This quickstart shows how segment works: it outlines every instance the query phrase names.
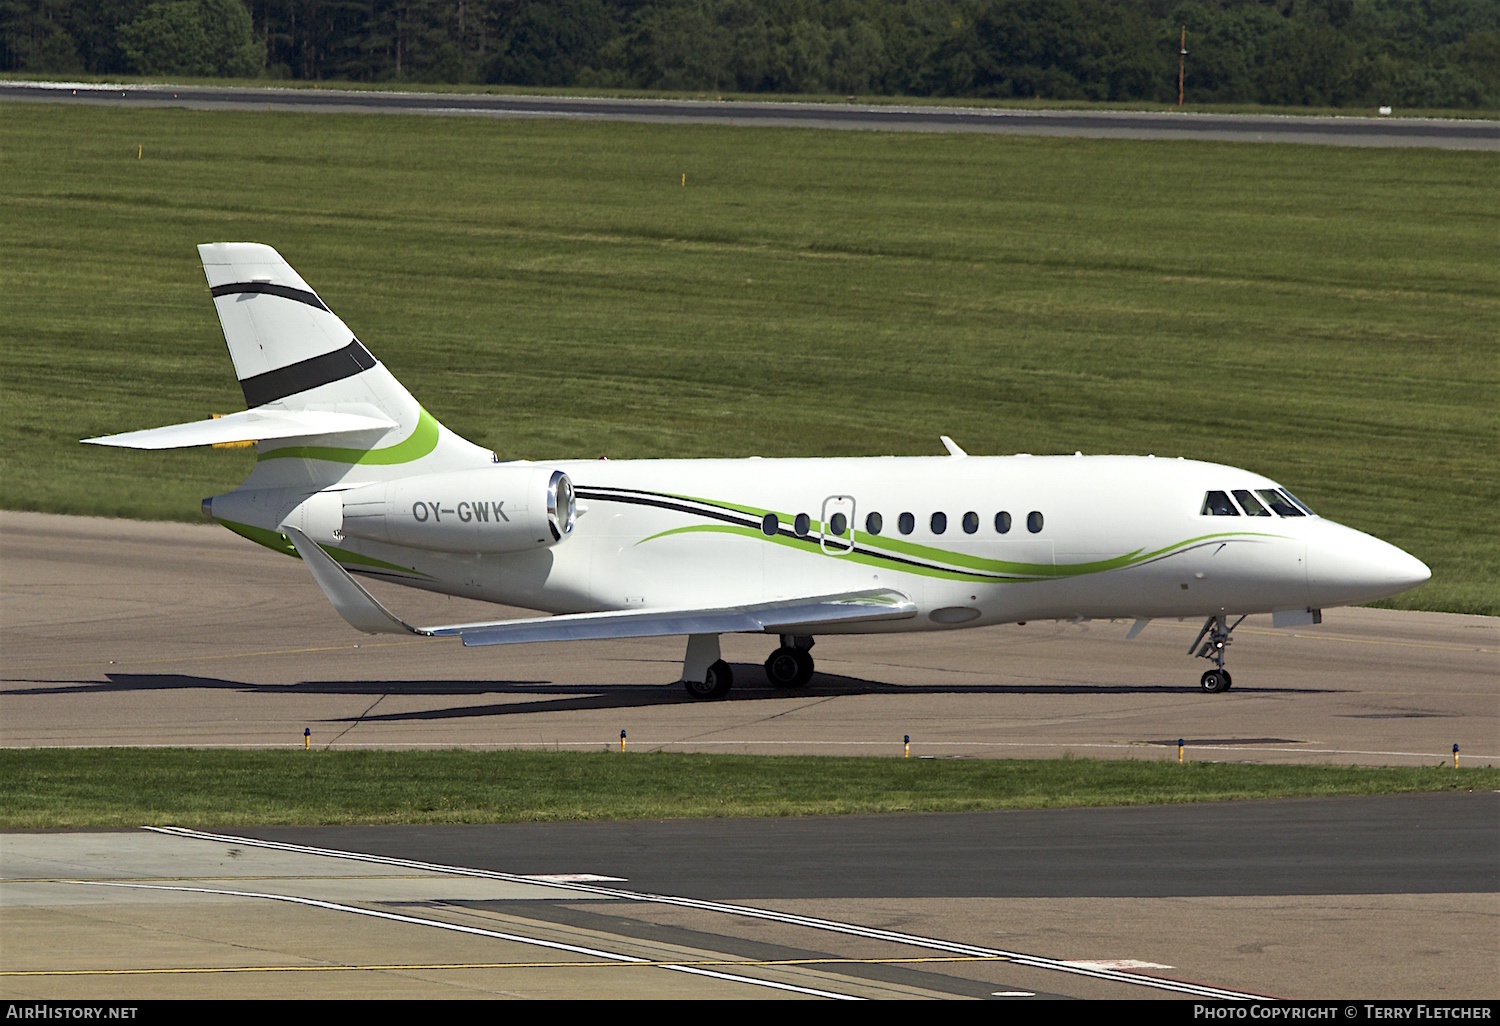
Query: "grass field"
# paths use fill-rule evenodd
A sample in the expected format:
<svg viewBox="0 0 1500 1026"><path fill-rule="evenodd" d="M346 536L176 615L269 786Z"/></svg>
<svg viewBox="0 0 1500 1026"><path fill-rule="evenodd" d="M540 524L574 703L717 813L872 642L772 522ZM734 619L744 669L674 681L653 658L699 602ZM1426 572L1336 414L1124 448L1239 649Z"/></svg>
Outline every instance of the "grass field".
<svg viewBox="0 0 1500 1026"><path fill-rule="evenodd" d="M0 830L151 825L222 826L265 824L450 823L952 811L1121 805L1493 788L1500 784L1500 769L1435 767L1414 769L1151 762L1124 760L934 760L662 754L436 751L244 751L168 749L0 750Z"/></svg>
<svg viewBox="0 0 1500 1026"><path fill-rule="evenodd" d="M505 455L530 457L939 454L938 434L951 434L971 452L1131 452L1213 459L1273 475L1324 514L1400 544L1433 566L1434 581L1390 604L1500 615L1500 153L760 129L459 118L228 113L1 104L0 125L0 507L153 518L194 518L199 498L233 487L251 466L245 452L124 453L77 445L78 438L237 410L242 404L193 246L207 240L273 243L441 421Z"/></svg>

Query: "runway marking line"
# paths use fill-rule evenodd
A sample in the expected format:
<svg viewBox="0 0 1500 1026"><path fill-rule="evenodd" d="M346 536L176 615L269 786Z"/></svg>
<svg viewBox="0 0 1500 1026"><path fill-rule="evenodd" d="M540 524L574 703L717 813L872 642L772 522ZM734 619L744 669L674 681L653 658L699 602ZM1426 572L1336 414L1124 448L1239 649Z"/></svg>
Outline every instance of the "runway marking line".
<svg viewBox="0 0 1500 1026"><path fill-rule="evenodd" d="M1215 987L1184 980L1149 976L1134 972L1072 965L1062 960L841 922L753 907L677 896L576 883L540 883L515 874L304 845L193 830L185 828L145 826L144 830L184 838L235 844L284 851L513 882L524 882L570 892L644 903L662 904L780 923L953 954L997 956L1020 965L1217 1000L1277 1000L1270 996ZM400 918L393 914L356 910L386 918ZM487 933L476 928L449 927L463 931ZM322 904L306 899L282 898L308 904Z"/></svg>
<svg viewBox="0 0 1500 1026"><path fill-rule="evenodd" d="M737 959L618 962L614 961L559 961L393 964L250 966L59 970L16 970L0 971L0 977L118 976L249 973L438 970L654 967L760 967L846 965L895 965L1013 961L1005 956L912 956L883 958L841 958L829 957L774 960L749 960Z"/></svg>
<svg viewBox="0 0 1500 1026"><path fill-rule="evenodd" d="M490 930L433 919L429 919L292 895L210 888L88 880L65 881L78 885L207 894L277 901L364 916L409 925L422 926L590 956L612 962L711 977L732 982L838 1000L862 1000L856 996L722 972L675 962L653 963L649 960L616 952ZM548 886L571 886L554 884Z"/></svg>
<svg viewBox="0 0 1500 1026"><path fill-rule="evenodd" d="M721 746L765 747L786 746L823 747L865 747L892 748L891 740L745 740L637 741L638 747L651 748ZM1155 742L1006 742L962 741L922 741L920 747L1070 749L1109 749L1172 748ZM1361 755L1446 760L1451 759L1452 752L1419 752L1214 745L1188 745L1190 749L1201 751L1264 752L1303 754ZM201 746L172 743L117 745L80 744L50 745L30 745L25 747L46 750L67 750L93 748L165 749L191 747L255 750L295 749L297 744L246 742ZM612 750L613 740L525 742L485 742L465 744L459 747L475 750L500 750L580 748L603 748ZM449 742L404 742L398 745L372 744L353 744L340 747L339 752L371 749L412 750L431 748L450 749L455 746ZM1459 759L1474 761L1500 760L1500 754L1460 752Z"/></svg>

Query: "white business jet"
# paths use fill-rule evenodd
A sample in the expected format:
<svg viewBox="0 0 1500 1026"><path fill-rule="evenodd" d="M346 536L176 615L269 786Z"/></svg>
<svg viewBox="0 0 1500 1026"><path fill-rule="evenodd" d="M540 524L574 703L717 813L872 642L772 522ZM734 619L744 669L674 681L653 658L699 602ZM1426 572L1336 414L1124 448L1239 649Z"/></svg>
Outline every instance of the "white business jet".
<svg viewBox="0 0 1500 1026"><path fill-rule="evenodd" d="M1429 580L1429 567L1391 544L1319 517L1276 482L1249 471L1205 462L1126 456L970 456L945 436L946 457L509 461L450 432L418 403L275 250L262 244L226 243L198 247L248 410L214 419L86 440L144 450L255 441L257 466L241 488L203 501L203 513L246 538L303 560L335 609L358 630L459 638L465 646L686 634L682 681L694 699L720 699L732 688L732 670L720 656L721 633L760 633L780 638L764 669L778 688L804 687L814 673L810 650L817 635L933 631L1044 619L1131 618L1134 638L1152 617L1207 618L1189 653L1214 662L1200 680L1204 692L1224 692L1232 683L1223 663L1232 632L1248 613L1270 613L1277 627L1319 623L1322 607L1360 603L1399 593ZM540 618L415 627L388 611L352 575L554 613Z"/></svg>

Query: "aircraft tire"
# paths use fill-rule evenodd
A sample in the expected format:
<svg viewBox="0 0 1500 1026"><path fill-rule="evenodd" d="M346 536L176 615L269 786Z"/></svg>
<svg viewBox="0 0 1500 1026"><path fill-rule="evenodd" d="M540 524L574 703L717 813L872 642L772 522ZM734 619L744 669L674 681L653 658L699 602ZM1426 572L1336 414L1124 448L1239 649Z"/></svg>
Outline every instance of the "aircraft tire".
<svg viewBox="0 0 1500 1026"><path fill-rule="evenodd" d="M805 687L811 680L815 670L813 658L807 650L803 649L794 650L798 668L797 673L790 686L796 688Z"/></svg>
<svg viewBox="0 0 1500 1026"><path fill-rule="evenodd" d="M1200 679L1200 686L1205 693L1215 694L1225 692L1230 688L1232 681L1228 672L1214 669L1205 672Z"/></svg>
<svg viewBox="0 0 1500 1026"><path fill-rule="evenodd" d="M691 697L698 700L714 700L724 698L733 686L733 675L729 663L719 659L706 669L704 682L684 681L684 687Z"/></svg>
<svg viewBox="0 0 1500 1026"><path fill-rule="evenodd" d="M800 650L789 647L780 647L771 654L764 664L768 683L774 688L781 689L797 688L805 685L810 674L803 675L804 662L811 662Z"/></svg>

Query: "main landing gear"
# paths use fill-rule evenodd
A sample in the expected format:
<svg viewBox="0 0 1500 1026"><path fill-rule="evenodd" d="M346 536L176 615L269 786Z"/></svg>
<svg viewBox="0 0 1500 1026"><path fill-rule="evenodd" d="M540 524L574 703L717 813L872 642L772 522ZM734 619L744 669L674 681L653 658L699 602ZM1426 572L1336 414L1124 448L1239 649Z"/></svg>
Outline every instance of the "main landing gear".
<svg viewBox="0 0 1500 1026"><path fill-rule="evenodd" d="M770 655L764 664L767 680L774 689L791 689L804 687L812 678L814 671L814 663L809 651L814 642L812 638L781 635L781 646Z"/></svg>
<svg viewBox="0 0 1500 1026"><path fill-rule="evenodd" d="M733 687L733 674L730 665L720 657L719 636L715 634L689 636L683 667L682 683L689 696L697 700L712 700L724 698ZM804 687L813 678L814 664L809 651L814 643L813 637L781 635L781 646L765 661L767 680L776 689L791 689Z"/></svg>
<svg viewBox="0 0 1500 1026"><path fill-rule="evenodd" d="M1215 662L1215 668L1205 672L1200 679L1200 686L1204 692L1213 694L1226 692L1232 686L1232 677L1224 667L1226 651L1231 641L1230 634L1246 618L1242 616L1231 625L1227 625L1227 617L1221 614L1209 617L1195 640L1189 648L1187 653Z"/></svg>
<svg viewBox="0 0 1500 1026"><path fill-rule="evenodd" d="M733 685L733 675L729 664L720 657L719 635L715 634L689 635L683 670L683 683L688 695L697 700L709 700L720 699L728 694Z"/></svg>

